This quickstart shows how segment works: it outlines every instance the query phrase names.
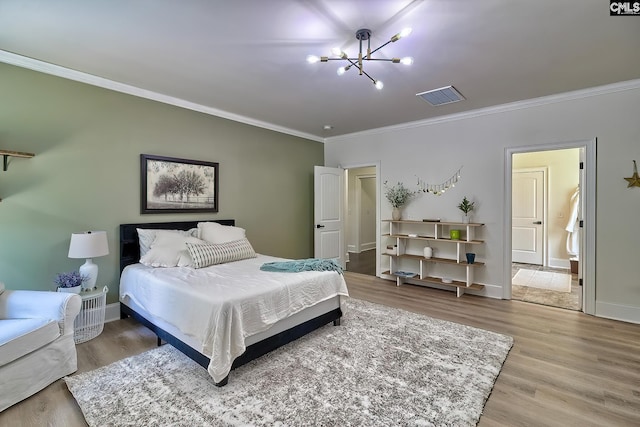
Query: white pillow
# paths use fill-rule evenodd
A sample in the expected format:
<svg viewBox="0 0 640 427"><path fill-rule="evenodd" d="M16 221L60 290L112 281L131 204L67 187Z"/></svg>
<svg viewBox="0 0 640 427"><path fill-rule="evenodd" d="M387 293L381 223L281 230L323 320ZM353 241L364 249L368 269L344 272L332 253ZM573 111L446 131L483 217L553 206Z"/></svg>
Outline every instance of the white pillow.
<svg viewBox="0 0 640 427"><path fill-rule="evenodd" d="M239 240L246 237L245 229L233 226L227 226L214 222L198 222L198 237L201 239L213 244L219 244Z"/></svg>
<svg viewBox="0 0 640 427"><path fill-rule="evenodd" d="M198 228L193 228L187 231L181 230L173 230L151 229L145 229L137 228L138 236L139 237L140 255L142 257L148 252L158 233L176 233L184 235L198 237Z"/></svg>
<svg viewBox="0 0 640 427"><path fill-rule="evenodd" d="M165 232L163 233L158 233L150 248L145 255L141 257L140 262L145 265L153 267L187 267L191 266L192 262L191 258L186 246L187 243L198 244L206 244L206 242L194 237L174 232Z"/></svg>
<svg viewBox="0 0 640 427"><path fill-rule="evenodd" d="M186 246L192 260L192 268L202 268L212 265L241 260L249 258L256 258L256 253L248 240L244 238L238 240L221 244L193 244L187 241Z"/></svg>

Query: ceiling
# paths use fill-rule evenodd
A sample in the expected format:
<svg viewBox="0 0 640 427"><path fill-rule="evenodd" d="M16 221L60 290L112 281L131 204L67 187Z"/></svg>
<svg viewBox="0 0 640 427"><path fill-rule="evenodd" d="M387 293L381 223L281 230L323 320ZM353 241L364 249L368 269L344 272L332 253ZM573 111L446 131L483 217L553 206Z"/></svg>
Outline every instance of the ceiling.
<svg viewBox="0 0 640 427"><path fill-rule="evenodd" d="M0 61L63 75L66 68L84 73L68 74L73 78L91 83L94 75L118 83L132 93L141 89L144 96L318 140L345 134L421 120L523 100L640 78L640 16L609 16L609 3L602 0L384 0L238 0L234 1L212 0L0 0ZM336 45L352 56L357 55L356 29L370 28L373 49L407 26L414 28L411 35L387 46L373 56L384 58L414 56L413 66L370 61L363 67L373 78L384 81L384 90L376 90L370 80L353 69L341 76L337 75L338 62L308 64L307 55L327 56ZM414 95L418 93L452 84L467 100L434 108ZM98 85L106 86L103 79L95 79Z"/></svg>

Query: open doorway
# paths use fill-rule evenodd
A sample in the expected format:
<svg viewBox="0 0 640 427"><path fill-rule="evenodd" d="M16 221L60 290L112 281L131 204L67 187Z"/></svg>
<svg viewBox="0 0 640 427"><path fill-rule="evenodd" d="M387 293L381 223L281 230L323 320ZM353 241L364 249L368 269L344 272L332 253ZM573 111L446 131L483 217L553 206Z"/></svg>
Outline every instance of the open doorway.
<svg viewBox="0 0 640 427"><path fill-rule="evenodd" d="M377 185L376 166L346 168L346 226L345 235L347 255L346 271L376 276L377 272L376 262L377 258Z"/></svg>
<svg viewBox="0 0 640 427"><path fill-rule="evenodd" d="M512 186L513 156L520 153L547 151L576 148L580 148L580 160L579 164L580 176L580 198L579 202L580 216L578 231L580 235L580 241L578 269L578 279L582 287L582 311L588 314L595 315L596 274L595 276L596 254L595 240L596 236L596 146L597 140L594 138L589 140L572 141L530 146L512 147L505 148L504 187L505 191L503 244L505 249L503 276L503 299L512 299L512 249Z"/></svg>
<svg viewBox="0 0 640 427"><path fill-rule="evenodd" d="M555 150L515 153L512 160L512 299L541 304L578 311L582 310L582 289L578 271L580 233L577 226L579 218L580 170L581 147Z"/></svg>

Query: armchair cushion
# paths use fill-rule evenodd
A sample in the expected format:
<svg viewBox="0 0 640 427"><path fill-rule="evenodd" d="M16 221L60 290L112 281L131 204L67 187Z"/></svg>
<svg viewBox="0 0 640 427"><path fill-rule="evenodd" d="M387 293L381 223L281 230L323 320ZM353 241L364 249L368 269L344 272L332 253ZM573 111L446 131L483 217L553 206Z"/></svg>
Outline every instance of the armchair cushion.
<svg viewBox="0 0 640 427"><path fill-rule="evenodd" d="M57 339L60 335L60 330L58 324L55 320L41 319L5 319L0 321L0 367L9 363L24 355L29 353Z"/></svg>

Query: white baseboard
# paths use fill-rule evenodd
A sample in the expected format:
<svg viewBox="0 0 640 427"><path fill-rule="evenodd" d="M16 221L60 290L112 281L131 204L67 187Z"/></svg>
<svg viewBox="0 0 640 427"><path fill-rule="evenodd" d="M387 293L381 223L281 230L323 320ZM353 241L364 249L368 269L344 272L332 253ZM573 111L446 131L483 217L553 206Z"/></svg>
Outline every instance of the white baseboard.
<svg viewBox="0 0 640 427"><path fill-rule="evenodd" d="M570 269L570 262L568 259L550 258L549 261L549 267L555 268Z"/></svg>
<svg viewBox="0 0 640 427"><path fill-rule="evenodd" d="M117 320L121 319L120 318L120 303L114 303L106 305L105 312L105 323Z"/></svg>
<svg viewBox="0 0 640 427"><path fill-rule="evenodd" d="M640 324L640 307L596 301L596 309L595 316L600 317L633 323Z"/></svg>
<svg viewBox="0 0 640 427"><path fill-rule="evenodd" d="M375 241L373 242L365 243L361 244L361 248L360 246L361 251L365 251L372 250L376 248L376 243Z"/></svg>

